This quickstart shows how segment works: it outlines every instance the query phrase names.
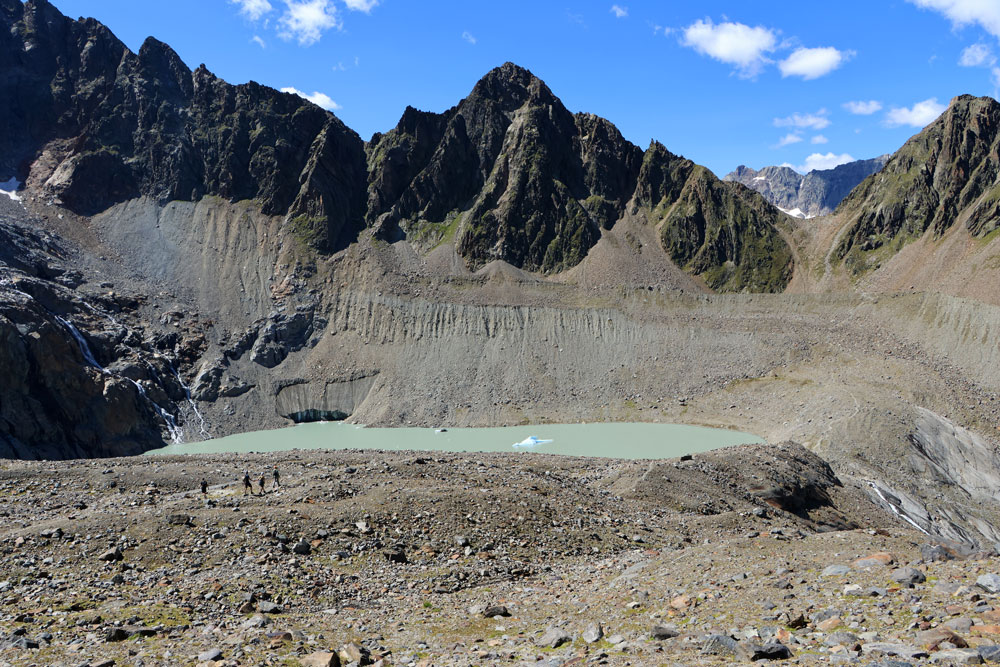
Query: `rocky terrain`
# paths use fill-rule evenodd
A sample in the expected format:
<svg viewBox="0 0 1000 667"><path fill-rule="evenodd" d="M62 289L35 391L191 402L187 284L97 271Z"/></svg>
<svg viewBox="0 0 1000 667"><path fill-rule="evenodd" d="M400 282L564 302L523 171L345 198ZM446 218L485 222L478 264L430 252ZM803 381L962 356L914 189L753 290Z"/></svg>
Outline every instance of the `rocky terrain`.
<svg viewBox="0 0 1000 667"><path fill-rule="evenodd" d="M723 181L738 182L761 193L767 201L796 217L809 218L831 214L855 187L869 176L881 170L890 156L885 155L876 158L855 161L825 170L813 170L803 175L786 166L770 166L757 170L742 165L724 177Z"/></svg>
<svg viewBox="0 0 1000 667"><path fill-rule="evenodd" d="M996 587L978 580L1000 569L989 556L1000 542L1000 416L998 250L990 212L996 188L996 101L964 97L859 186L833 215L806 222L790 218L743 184L728 183L655 141L644 151L624 140L610 121L567 110L542 81L511 63L490 71L457 106L440 113L406 109L397 127L364 141L332 115L303 100L253 83L234 86L182 63L166 45L151 39L134 55L96 20L71 21L44 0L0 0L0 184L15 178L17 201L0 194L0 388L0 455L4 462L0 622L6 637L0 658L14 664L198 664L213 655L241 664L331 664L307 655L345 647L344 659L439 664L499 663L724 664L760 656L811 662L909 663L989 660ZM755 433L773 444L658 462L354 452L176 459L82 460L138 454L165 444L341 417L365 424L440 427L588 421L658 421L709 425ZM236 480L278 464L286 482L280 491L245 499Z"/></svg>
<svg viewBox="0 0 1000 667"><path fill-rule="evenodd" d="M616 461L526 454L456 455L360 452L296 452L264 455L113 459L87 462L5 462L0 470L3 559L0 565L0 665L277 665L658 664L721 665L786 659L794 664L951 665L998 662L1000 562L994 554L929 545L924 535L878 508L865 482L836 476L821 460L796 444L747 446L665 461ZM255 479L253 495L246 495L239 480L247 468ZM263 473L267 484L262 495L255 480ZM271 479L277 465L281 486Z"/></svg>

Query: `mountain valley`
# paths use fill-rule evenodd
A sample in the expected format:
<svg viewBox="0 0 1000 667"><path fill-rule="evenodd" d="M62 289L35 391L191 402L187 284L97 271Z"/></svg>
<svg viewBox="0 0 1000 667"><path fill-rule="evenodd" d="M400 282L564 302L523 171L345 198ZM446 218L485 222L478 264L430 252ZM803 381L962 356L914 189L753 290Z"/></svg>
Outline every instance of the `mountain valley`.
<svg viewBox="0 0 1000 667"><path fill-rule="evenodd" d="M70 20L45 0L0 0L0 180L15 196L0 195L0 392L0 472L9 484L3 538L24 565L5 565L19 613L57 621L59 602L30 588L42 564L69 580L80 539L122 549L145 570L121 568L128 597L150 585L201 573L202 597L228 567L273 566L278 575L225 595L267 591L294 605L297 657L322 644L311 625L324 604L356 615L353 629L334 615L338 636L393 634L394 654L419 652L400 616L384 611L390 590L416 609L437 585L411 563L397 586L385 570L402 564L380 555L398 541L410 555L427 542L426 567L443 579L454 554L466 577L435 596L471 596L445 606L453 630L467 605L488 604L486 586L514 600L563 576L600 596L588 553L616 572L650 559L653 571L679 577L674 559L690 557L707 572L722 551L755 573L753 599L783 595L771 580L792 578L797 598L776 599L775 616L800 613L842 538L844 559L890 550L897 565L919 561L921 542L946 544L949 563L928 559L929 574L971 584L948 594L972 609L975 577L985 573L1000 542L1000 293L999 102L964 95L893 155L785 181L784 172L739 170L728 181L654 140L645 150L628 142L608 119L569 111L541 79L511 62L489 71L458 104L440 113L405 108L396 126L365 141L332 114L301 98L252 83L231 86L202 66L191 71L168 46L150 37L136 55L95 19ZM356 424L434 428L607 421L675 422L729 428L758 435L772 445L714 452L668 463L502 455L421 457L374 452L259 454L240 462L223 457L129 458L166 444L344 416ZM627 586L611 615L620 626L638 608L632 648L652 661L645 622L680 621L716 599L705 576L657 593L666 601L643 603L654 579ZM162 604L192 607L155 640L204 622L219 636L245 614L167 584ZM878 613L881 632L912 644L909 624L945 622L943 606L924 620L896 587L893 624L887 612L840 610L853 633ZM477 519L460 505L507 474L532 488L523 499L512 481L494 493L546 520L518 528L492 507ZM295 489L247 501L235 495L243 467L295 469ZM87 508L71 511L71 499L36 509L22 497L51 474L88 488ZM374 571L385 590L365 586L354 608L343 577L335 600L318 589L310 603L298 567L319 578ZM419 503L446 502L443 523L418 534L402 530L414 508L391 493L396 483ZM790 536L810 551L781 574L752 565ZM494 556L442 546L478 525ZM539 631L568 601L545 598L552 606L524 613L523 633ZM729 664L693 639L681 647L685 664ZM727 633L743 611L733 607L691 627ZM482 643L523 644L482 618ZM170 539L183 541L184 566L159 563ZM308 544L330 562L288 553L300 536ZM823 643L811 618L796 651ZM200 537L188 523L150 531L175 513L192 516ZM114 528L99 528L100 513L125 514L138 509ZM208 505L191 492L202 476L212 477ZM682 594L701 600L666 613L667 601ZM476 563L496 558L507 568L485 575ZM864 586L882 586L886 577L860 569ZM763 194L746 185L762 173L772 188ZM277 539L294 514L296 541ZM216 533L241 535L239 546L224 547ZM630 525L654 517L640 542ZM57 525L74 540L39 536ZM419 480L434 467L439 493ZM444 665L445 641L427 642ZM778 208L799 208L816 219L792 217Z"/></svg>

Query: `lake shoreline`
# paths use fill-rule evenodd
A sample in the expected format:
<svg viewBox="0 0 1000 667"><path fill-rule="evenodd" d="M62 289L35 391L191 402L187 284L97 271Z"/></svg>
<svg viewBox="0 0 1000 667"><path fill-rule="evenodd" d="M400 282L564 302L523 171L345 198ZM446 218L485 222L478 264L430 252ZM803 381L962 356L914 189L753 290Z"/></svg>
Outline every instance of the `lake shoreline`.
<svg viewBox="0 0 1000 667"><path fill-rule="evenodd" d="M738 431L680 424L609 422L582 424L541 424L507 427L456 428L373 428L342 422L314 422L281 429L253 432L193 443L177 444L146 452L145 456L265 452L300 450L356 450L458 453L536 453L616 459L665 459L736 445L765 443L761 437ZM530 438L538 438L538 444L530 444Z"/></svg>

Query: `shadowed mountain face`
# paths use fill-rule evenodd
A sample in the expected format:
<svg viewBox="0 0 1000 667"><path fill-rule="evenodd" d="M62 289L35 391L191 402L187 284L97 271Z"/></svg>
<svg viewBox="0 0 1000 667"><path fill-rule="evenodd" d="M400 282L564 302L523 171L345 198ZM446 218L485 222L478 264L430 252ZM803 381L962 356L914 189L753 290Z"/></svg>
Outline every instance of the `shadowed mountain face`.
<svg viewBox="0 0 1000 667"><path fill-rule="evenodd" d="M256 200L265 214L286 214L318 250L340 249L356 237L363 214L363 141L334 116L300 98L253 83L232 87L201 67L192 72L168 46L151 38L133 55L106 27L91 19L71 21L45 0L3 0L0 6L0 71L0 172L15 173L45 187L73 211L89 215L143 194L161 200L196 200L207 195Z"/></svg>
<svg viewBox="0 0 1000 667"><path fill-rule="evenodd" d="M456 239L457 248L474 268L497 258L529 270L554 271L577 264L600 237L600 228L609 228L620 218L635 189L642 154L607 121L591 115L570 113L542 82L526 70L509 63L490 72L459 105L439 115L407 109L397 127L384 135L375 135L368 147L370 179L368 219L386 239L434 224L446 226L462 214L463 223Z"/></svg>
<svg viewBox="0 0 1000 667"><path fill-rule="evenodd" d="M788 212L796 212L797 217L813 217L831 214L845 197L864 179L882 169L890 156L886 155L871 159L855 161L826 170L814 170L803 176L789 167L779 166L764 167L758 171L742 165L722 179L741 183L761 193L767 201Z"/></svg>
<svg viewBox="0 0 1000 667"><path fill-rule="evenodd" d="M70 21L45 0L0 0L0 16L5 28L0 36L0 175L15 176L45 190L74 212L88 216L142 195L166 201L195 201L212 194L232 201L255 200L264 214L284 216L292 234L323 254L349 246L366 227L383 240L408 239L426 247L447 239L473 269L497 259L531 271L557 272L578 264L603 234L627 213L629 202L669 206L675 202L690 172L642 170L645 162L659 160L625 140L610 122L592 115L570 113L543 82L524 69L509 63L488 73L457 106L439 115L407 108L396 128L365 143L333 115L300 98L253 83L233 86L218 79L202 66L192 72L167 45L150 38L135 55L96 20ZM719 290L781 290L783 281L744 280L746 263L765 264L774 276L788 273L787 257L776 234L769 238L777 253L746 258L744 244L725 240L699 252L702 243L714 244L714 226L726 226L730 237L743 236L746 225L772 224L766 207L713 185L719 196L700 199L707 189L689 189L703 211L683 225L690 228L683 251L670 242L664 246L675 260ZM656 190L657 202L643 197ZM705 171L699 178L716 181Z"/></svg>
<svg viewBox="0 0 1000 667"><path fill-rule="evenodd" d="M967 95L955 98L944 114L911 139L891 157L882 171L868 178L844 201L838 213L851 223L835 251L855 273L863 272L877 263L876 251L893 252L929 230L939 236L956 224L964 224L972 236L983 237L1000 226L1000 103L989 97L976 98Z"/></svg>
<svg viewBox="0 0 1000 667"><path fill-rule="evenodd" d="M610 229L625 213L643 211L651 222L661 226L664 248L679 265L704 279L712 288L727 291L773 291L782 289L791 275L790 251L773 226L779 214L757 196L718 181L710 172L674 155L654 141L645 153L622 137L610 122L589 114L571 114L539 78L509 62L489 73L459 105L439 115L407 109L396 129L374 136L368 147L369 188L367 221L383 238L428 237L435 241L454 235L457 250L473 268L498 259L529 270L548 272L569 268L580 262L606 229ZM684 236L684 243L674 242L674 236ZM762 236L765 243L747 242Z"/></svg>

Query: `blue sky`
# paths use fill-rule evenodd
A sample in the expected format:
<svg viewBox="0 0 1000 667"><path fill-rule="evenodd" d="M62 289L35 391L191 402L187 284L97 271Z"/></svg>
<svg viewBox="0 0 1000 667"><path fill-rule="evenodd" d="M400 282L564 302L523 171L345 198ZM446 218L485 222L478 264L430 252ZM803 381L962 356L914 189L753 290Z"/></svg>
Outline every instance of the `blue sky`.
<svg viewBox="0 0 1000 667"><path fill-rule="evenodd" d="M93 16L107 25L134 51L149 34L171 45L192 69L201 63L231 83L253 80L278 88L294 88L330 108L364 138L393 127L407 105L440 112L457 103L489 69L509 60L528 68L545 81L570 110L595 113L613 121L627 138L645 149L651 138L723 175L741 163L754 167L785 163L803 170L892 152L940 112L956 94L997 95L1000 87L1000 0L875 0L738 2L725 0L596 1L368 0L101 0L52 0L67 16Z"/></svg>

